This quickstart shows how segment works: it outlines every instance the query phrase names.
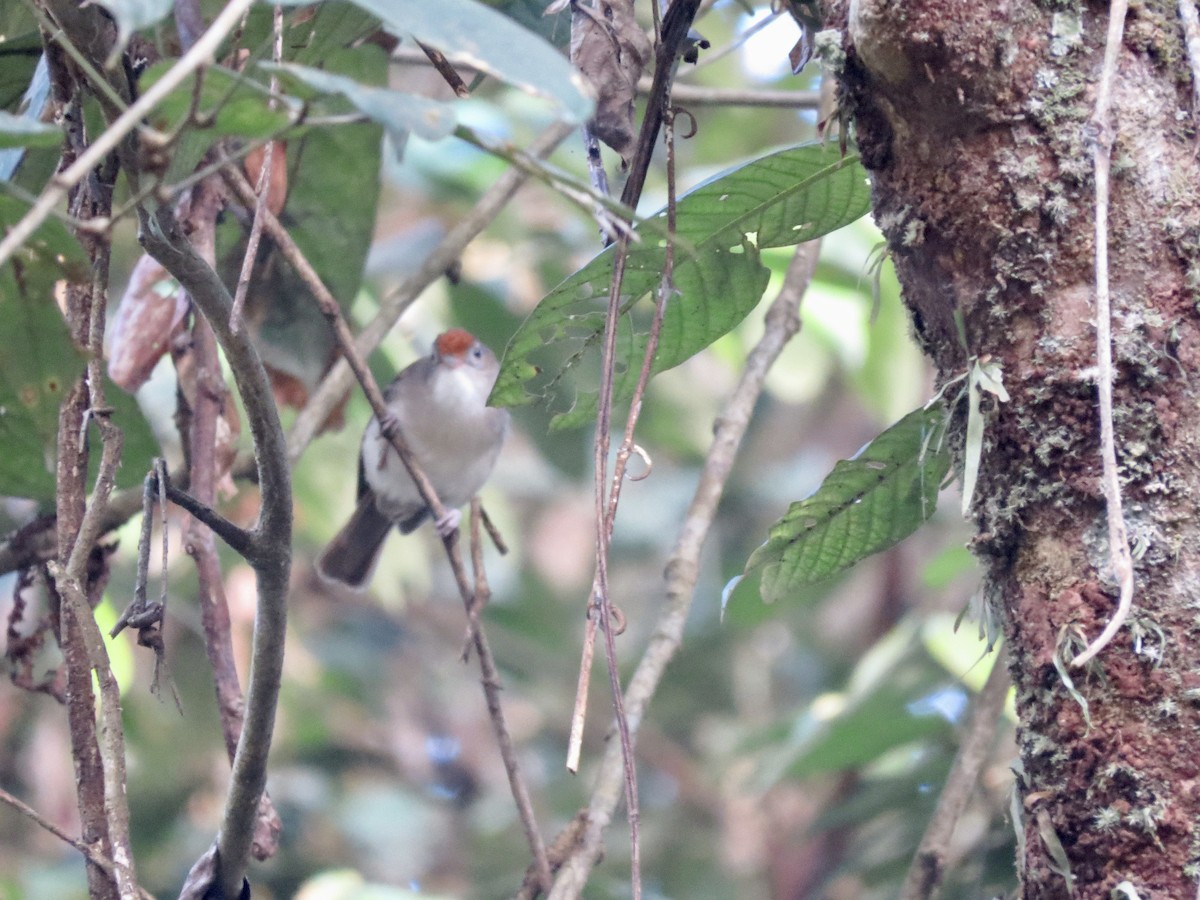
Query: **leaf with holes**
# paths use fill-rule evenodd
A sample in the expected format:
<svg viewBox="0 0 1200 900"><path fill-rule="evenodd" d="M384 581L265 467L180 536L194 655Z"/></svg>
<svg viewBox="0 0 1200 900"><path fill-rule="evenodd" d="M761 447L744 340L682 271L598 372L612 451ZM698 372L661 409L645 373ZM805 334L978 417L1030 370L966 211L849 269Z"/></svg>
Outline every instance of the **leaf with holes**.
<svg viewBox="0 0 1200 900"><path fill-rule="evenodd" d="M947 410L938 402L912 412L878 436L850 460L841 461L812 496L792 504L784 517L771 528L769 539L751 555L745 570L758 570L762 598L769 602L794 594L797 589L842 572L869 555L887 549L917 529L935 510L939 488L949 468L950 456L943 440L947 422Z"/></svg>
<svg viewBox="0 0 1200 900"><path fill-rule="evenodd" d="M760 300L770 277L759 256L761 249L793 245L820 237L857 219L868 211L870 196L866 174L856 155L841 157L835 148L810 143L773 153L702 183L678 201L673 280L677 294L670 299L653 368L654 374L676 366L736 327ZM616 248L608 248L546 296L514 336L507 348L491 402L506 407L541 401L556 408L555 429L584 424L595 413L595 391L579 394L568 387L577 372L598 364ZM665 266L665 210L640 225L641 242L630 246L622 288L615 395L619 399L631 395L644 353L652 304L637 304L659 286Z"/></svg>

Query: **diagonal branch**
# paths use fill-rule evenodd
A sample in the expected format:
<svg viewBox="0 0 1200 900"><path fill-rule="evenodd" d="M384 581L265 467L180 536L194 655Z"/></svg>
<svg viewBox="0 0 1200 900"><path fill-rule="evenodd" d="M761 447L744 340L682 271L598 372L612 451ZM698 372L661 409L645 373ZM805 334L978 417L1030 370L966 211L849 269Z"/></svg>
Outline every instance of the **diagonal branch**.
<svg viewBox="0 0 1200 900"><path fill-rule="evenodd" d="M8 261L17 249L23 245L72 187L82 181L131 132L140 125L148 113L195 70L212 59L219 45L238 24L254 0L229 0L208 30L184 56L115 120L105 128L71 166L54 177L45 188L34 205L0 242L0 266Z"/></svg>
<svg viewBox="0 0 1200 900"><path fill-rule="evenodd" d="M901 894L902 900L923 900L934 895L944 876L947 855L955 826L961 817L978 783L980 774L992 750L999 717L1002 713L1010 684L1007 669L1006 654L1002 648L996 656L991 673L976 699L970 721L938 800L937 806L927 826L907 875Z"/></svg>

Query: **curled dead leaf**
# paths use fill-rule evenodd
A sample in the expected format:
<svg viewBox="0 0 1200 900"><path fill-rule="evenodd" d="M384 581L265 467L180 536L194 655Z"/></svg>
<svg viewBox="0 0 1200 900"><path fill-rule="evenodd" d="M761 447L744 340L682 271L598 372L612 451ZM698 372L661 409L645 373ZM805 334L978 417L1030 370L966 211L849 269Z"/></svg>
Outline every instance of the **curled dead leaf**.
<svg viewBox="0 0 1200 900"><path fill-rule="evenodd" d="M181 331L189 306L177 283L158 262L148 255L143 255L136 264L120 302L112 325L108 331L108 374L117 385L130 392L136 391L147 380L158 361L169 349L173 337Z"/></svg>
<svg viewBox="0 0 1200 900"><path fill-rule="evenodd" d="M637 23L632 0L597 0L591 6L581 2L573 6L570 59L588 80L596 94L596 112L589 125L595 136L616 151L627 166L635 149L637 133L634 122L637 83L653 54L652 43Z"/></svg>

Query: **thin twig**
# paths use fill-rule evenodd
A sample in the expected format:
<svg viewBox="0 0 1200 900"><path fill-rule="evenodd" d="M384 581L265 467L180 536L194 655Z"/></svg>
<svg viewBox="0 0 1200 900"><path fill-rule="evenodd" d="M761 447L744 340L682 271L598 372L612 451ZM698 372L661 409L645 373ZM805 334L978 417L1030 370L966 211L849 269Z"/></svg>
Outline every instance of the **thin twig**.
<svg viewBox="0 0 1200 900"><path fill-rule="evenodd" d="M673 85L672 96L677 104L691 106L731 106L788 109L816 109L820 101L819 91L728 88L686 84ZM428 59L419 50L400 47L391 55L390 60L401 65L428 65ZM645 75L639 81L637 86L638 94L644 97L651 94L653 79ZM464 71L476 72L472 67L459 63L458 68Z"/></svg>
<svg viewBox="0 0 1200 900"><path fill-rule="evenodd" d="M1200 20L1194 0L1178 0L1178 10L1183 26L1184 40L1192 76L1192 128L1200 140Z"/></svg>
<svg viewBox="0 0 1200 900"><path fill-rule="evenodd" d="M77 850L90 862L112 876L115 869L113 861L97 851L94 847L83 841L72 837L18 798L0 788L0 801L9 806L41 828ZM137 895L144 900L154 900L153 895L138 886Z"/></svg>
<svg viewBox="0 0 1200 900"><path fill-rule="evenodd" d="M236 332L239 328L262 233L262 215L266 207L272 181L273 158L277 142L271 141L265 144L256 191L257 196L253 207L254 213L241 268L235 291L230 323L231 330ZM282 7L276 3L273 12L274 39L273 44L273 61L277 67L282 62ZM273 112L277 105L276 95L278 88L277 70L273 69L270 78L270 96L267 107Z"/></svg>
<svg viewBox="0 0 1200 900"><path fill-rule="evenodd" d="M1095 270L1097 359L1103 490L1106 500L1110 565L1119 584L1120 591L1117 609L1100 635L1071 662L1076 667L1084 665L1104 649L1124 623L1131 609L1134 586L1134 570L1122 509L1122 499L1115 449L1113 418L1113 370L1111 336L1111 307L1108 252L1108 227L1111 157L1115 134L1110 114L1112 87L1114 82L1128 4L1127 0L1112 0L1103 67L1097 91L1096 109L1090 123L1095 173Z"/></svg>
<svg viewBox="0 0 1200 900"><path fill-rule="evenodd" d="M205 33L185 55L116 119L105 128L71 166L54 177L46 186L36 203L6 234L0 242L0 265L4 264L28 239L70 189L82 180L132 131L140 125L147 114L197 68L211 61L222 40L236 25L254 0L229 0Z"/></svg>
<svg viewBox="0 0 1200 900"><path fill-rule="evenodd" d="M168 482L167 487L168 498L204 524L220 537L231 549L252 562L258 546L254 533L246 530L227 519L213 508L198 500L185 491Z"/></svg>
<svg viewBox="0 0 1200 900"><path fill-rule="evenodd" d="M646 649L625 693L625 705L630 727L635 734L667 666L682 642L683 630L692 605L699 569L699 556L713 522L719 502L768 370L800 325L797 307L815 270L819 241L800 246L786 276L783 288L766 315L766 332L749 356L741 378L714 430L714 439L666 569L665 602ZM603 834L623 793L624 767L620 747L611 743L605 751L587 813L588 822L583 838L559 870L551 900L580 897L603 845Z"/></svg>
<svg viewBox="0 0 1200 900"><path fill-rule="evenodd" d="M416 41L417 45L431 64L443 78L459 98L470 98L470 92L467 86L452 64L448 60L442 52L420 41Z"/></svg>
<svg viewBox="0 0 1200 900"><path fill-rule="evenodd" d="M723 88L678 83L673 86L672 97L676 104L684 106L729 106L786 109L816 109L820 101L820 91ZM648 92L650 82L644 78L639 84L639 92Z"/></svg>
<svg viewBox="0 0 1200 900"><path fill-rule="evenodd" d="M609 591L608 558L619 492L609 490L607 466L610 446L617 331L621 307L620 299L630 240L627 231L618 235L606 312L593 458L595 510L595 572L589 607L596 624L589 623L582 658L568 752L568 766L577 765L570 748L577 748L581 739L592 648L597 627L603 634L616 725L619 737L631 848L631 887L634 900L641 898L640 845L640 817L632 731L629 726L616 655L614 628L615 612ZM670 117L672 84L680 50L700 0L676 0L665 17L658 42L652 95L645 113L621 202L631 210L637 206L661 124ZM675 204L670 203L667 248L668 265L659 298L640 383L643 390L653 358L664 303L673 291L670 270ZM634 396L630 416L635 426L641 396ZM618 478L622 478L629 451L625 448L624 459L617 459ZM627 432L627 444L632 444L632 427Z"/></svg>
<svg viewBox="0 0 1200 900"><path fill-rule="evenodd" d="M934 895L944 876L947 857L955 826L960 819L978 783L980 774L992 750L998 721L1003 710L1010 683L1005 653L1002 648L998 653L987 681L975 700L973 712L933 814L926 828L906 877L901 894L902 900L926 900Z"/></svg>

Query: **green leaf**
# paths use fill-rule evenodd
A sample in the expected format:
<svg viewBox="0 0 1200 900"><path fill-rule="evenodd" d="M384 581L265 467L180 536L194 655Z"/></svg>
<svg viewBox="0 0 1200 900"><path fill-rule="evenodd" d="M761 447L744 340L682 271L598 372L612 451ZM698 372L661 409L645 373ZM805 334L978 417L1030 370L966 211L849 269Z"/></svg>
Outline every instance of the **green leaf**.
<svg viewBox="0 0 1200 900"><path fill-rule="evenodd" d="M402 38L411 37L441 51L450 61L468 65L533 94L552 99L560 108L566 121L581 123L591 115L593 105L581 76L561 53L544 40L500 13L472 0L352 0L354 4L378 17L387 30ZM310 0L288 0L287 6L306 3Z"/></svg>
<svg viewBox="0 0 1200 900"><path fill-rule="evenodd" d="M282 216L293 239L340 303L347 307L358 293L375 223L380 184L381 127L371 122L308 129L299 141L289 141L287 152L289 194ZM312 389L332 361L334 340L328 324L303 280L276 254L257 270L250 294L266 311L258 330L259 349L267 366L297 378L307 389ZM326 62L330 68L361 84L380 84L386 79L387 57L378 47L368 46L331 52ZM245 249L245 231L237 222L230 222L219 236L219 256L227 283L235 283ZM220 239L234 233L233 241Z"/></svg>
<svg viewBox="0 0 1200 900"><path fill-rule="evenodd" d="M879 760L895 748L952 734L952 722L965 708L968 693L942 670L926 651L912 622L902 622L880 639L861 657L843 691L818 697L799 713L781 738L780 744L766 753L755 787L765 788L783 777L804 778L823 773L859 767Z"/></svg>
<svg viewBox="0 0 1200 900"><path fill-rule="evenodd" d="M305 66L285 63L278 65L263 62L260 67L268 71L279 71L319 92L344 96L360 112L381 125L387 130L397 148L404 146L408 133L433 141L442 139L452 132L456 124L456 117L450 106L430 99L387 89L362 84L350 78Z"/></svg>
<svg viewBox="0 0 1200 900"><path fill-rule="evenodd" d="M0 149L19 147L56 147L62 142L62 130L55 126L42 123L36 119L16 115L0 110Z"/></svg>
<svg viewBox="0 0 1200 900"><path fill-rule="evenodd" d="M939 402L910 413L869 443L852 459L839 462L812 497L792 504L784 517L771 528L769 539L752 554L745 569L761 571L761 594L770 603L797 590L849 568L867 556L893 546L929 518L935 510L940 485L949 468L950 458L943 441L947 420L947 410Z"/></svg>
<svg viewBox="0 0 1200 900"><path fill-rule="evenodd" d="M134 32L157 24L169 14L173 7L173 0L95 0L98 4L106 9L114 18L118 27L118 39L112 55L115 59L126 45Z"/></svg>
<svg viewBox="0 0 1200 900"><path fill-rule="evenodd" d="M55 465L59 409L69 390L84 370L84 358L71 341L65 322L53 298L57 281L89 281L91 272L81 248L58 220L47 220L0 271L0 346L5 347L0 359L0 495L26 497L50 504L55 496ZM133 400L106 380L106 398L114 408L113 419L126 434L122 467L118 472L117 485L123 487L140 482L150 458L157 452L157 445ZM8 228L25 213L28 207L14 199L0 195L0 232Z"/></svg>
<svg viewBox="0 0 1200 900"><path fill-rule="evenodd" d="M195 79L199 76L202 80L196 116L206 127L197 130L208 134L214 141L217 137L232 136L248 138L265 138L285 129L299 109L298 102L276 97L277 108L271 109L269 103L271 96L268 89L247 76L215 64L189 76L160 103L151 114L152 124L161 131L171 131L192 112ZM141 78L140 90L144 92L178 62L169 58L152 65Z"/></svg>
<svg viewBox="0 0 1200 900"><path fill-rule="evenodd" d="M760 259L761 249L790 245L820 237L862 216L869 208L869 184L857 156L840 157L834 149L810 143L776 152L706 181L678 200L674 279L677 295L670 299L652 372L657 373L679 364L734 328L759 302L770 278ZM490 402L507 407L559 398L554 428L582 425L595 413L595 391L575 399L565 386L582 365L597 367L616 248L611 246L553 290L512 337ZM643 241L630 247L622 289L622 307L614 388L617 399L631 395L647 342L649 311L634 313L637 301L658 287L665 267L664 210L638 228Z"/></svg>

